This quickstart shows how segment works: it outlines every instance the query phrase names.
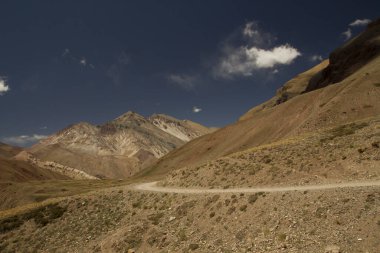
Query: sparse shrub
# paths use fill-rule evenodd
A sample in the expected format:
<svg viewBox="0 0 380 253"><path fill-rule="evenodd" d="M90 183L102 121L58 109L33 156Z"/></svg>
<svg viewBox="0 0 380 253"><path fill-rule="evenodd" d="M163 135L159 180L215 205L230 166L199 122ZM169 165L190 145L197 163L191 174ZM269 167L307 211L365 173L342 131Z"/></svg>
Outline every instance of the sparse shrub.
<svg viewBox="0 0 380 253"><path fill-rule="evenodd" d="M158 225L160 221L164 214L165 213L156 213L154 214L153 214L149 216L148 215L148 220L149 220L153 223L151 224Z"/></svg>
<svg viewBox="0 0 380 253"><path fill-rule="evenodd" d="M230 215L235 212L236 208L234 207L230 207L227 212L228 215Z"/></svg>
<svg viewBox="0 0 380 253"><path fill-rule="evenodd" d="M248 198L248 203L251 204L255 203L258 198L258 195L256 194L252 195L251 194Z"/></svg>
<svg viewBox="0 0 380 253"><path fill-rule="evenodd" d="M285 233L282 233L278 235L278 239L283 242L284 241L285 241L287 236L286 235Z"/></svg>
<svg viewBox="0 0 380 253"><path fill-rule="evenodd" d="M179 241L187 241L187 237L184 229L180 229L177 236L178 236Z"/></svg>
<svg viewBox="0 0 380 253"><path fill-rule="evenodd" d="M16 216L15 217L11 217L0 221L0 233L4 233L10 231L19 227L23 224L23 221L19 218L21 217Z"/></svg>
<svg viewBox="0 0 380 253"><path fill-rule="evenodd" d="M238 209L241 211L246 211L247 207L247 205L243 205Z"/></svg>
<svg viewBox="0 0 380 253"><path fill-rule="evenodd" d="M372 84L376 87L380 87L380 83L374 83Z"/></svg>
<svg viewBox="0 0 380 253"><path fill-rule="evenodd" d="M14 216L0 221L0 233L8 232L19 227L26 221L33 219L38 226L44 226L56 219L59 218L66 212L67 208L59 206L58 204L51 204L46 206L38 208L29 212L25 214Z"/></svg>
<svg viewBox="0 0 380 253"><path fill-rule="evenodd" d="M354 134L356 131L365 127L369 125L366 123L350 123L352 124L348 124L336 127L332 129L327 132L329 136L325 137L320 139L320 142L323 142L330 141L338 137L340 137Z"/></svg>
<svg viewBox="0 0 380 253"><path fill-rule="evenodd" d="M142 202L140 201L135 201L137 202L133 202L132 205L133 208L141 208Z"/></svg>
<svg viewBox="0 0 380 253"><path fill-rule="evenodd" d="M184 203L180 206L178 207L176 211L179 216L183 216L187 215L188 209L189 209L195 206L196 202L195 200L191 200L193 201L189 201Z"/></svg>
<svg viewBox="0 0 380 253"><path fill-rule="evenodd" d="M318 207L316 211L316 217L319 218L327 218L326 209L327 208L319 207Z"/></svg>
<svg viewBox="0 0 380 253"><path fill-rule="evenodd" d="M211 212L209 215L210 218L213 218L215 216L215 212Z"/></svg>
<svg viewBox="0 0 380 253"><path fill-rule="evenodd" d="M198 249L199 247L199 245L194 243L193 243L189 245L189 249L193 251L194 250Z"/></svg>
<svg viewBox="0 0 380 253"><path fill-rule="evenodd" d="M133 235L128 235L123 241L125 245L125 246L122 247L125 248L129 248L131 249L136 248L141 245L142 239L141 241L141 236Z"/></svg>
<svg viewBox="0 0 380 253"><path fill-rule="evenodd" d="M375 195L373 194L368 194L366 200L367 203L374 203L375 201Z"/></svg>
<svg viewBox="0 0 380 253"><path fill-rule="evenodd" d="M244 230L241 230L237 232L235 236L237 240L238 239L239 241L243 241L246 236L246 232L245 234Z"/></svg>

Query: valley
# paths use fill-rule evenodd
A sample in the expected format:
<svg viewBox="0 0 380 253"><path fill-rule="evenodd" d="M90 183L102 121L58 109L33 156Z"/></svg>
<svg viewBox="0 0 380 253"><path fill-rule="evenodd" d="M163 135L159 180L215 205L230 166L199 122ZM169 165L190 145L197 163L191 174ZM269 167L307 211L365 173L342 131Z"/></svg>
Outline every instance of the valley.
<svg viewBox="0 0 380 253"><path fill-rule="evenodd" d="M380 246L380 19L370 22L365 30L333 51L328 58L286 82L271 99L250 109L235 122L221 128L207 127L189 120L180 120L164 114L156 114L146 117L131 111L99 125L81 122L69 126L25 148L0 143L0 252L146 252L216 252L221 253L244 252L270 252L377 253ZM188 80L171 77L189 86ZM194 106L192 113L199 113L202 109Z"/></svg>

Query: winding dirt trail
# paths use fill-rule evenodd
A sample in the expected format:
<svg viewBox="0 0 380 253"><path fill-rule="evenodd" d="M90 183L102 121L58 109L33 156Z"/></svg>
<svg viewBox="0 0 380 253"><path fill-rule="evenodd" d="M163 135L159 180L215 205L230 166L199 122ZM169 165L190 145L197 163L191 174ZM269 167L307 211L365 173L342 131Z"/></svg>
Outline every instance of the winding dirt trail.
<svg viewBox="0 0 380 253"><path fill-rule="evenodd" d="M246 193L269 192L278 192L301 191L308 191L325 190L343 188L373 187L380 187L380 181L362 181L341 183L337 183L316 185L290 186L269 187L241 188L217 189L193 188L162 187L157 185L158 181L153 181L155 182L142 183L132 186L132 189L140 191L160 192L165 193L193 194L204 194L227 193Z"/></svg>

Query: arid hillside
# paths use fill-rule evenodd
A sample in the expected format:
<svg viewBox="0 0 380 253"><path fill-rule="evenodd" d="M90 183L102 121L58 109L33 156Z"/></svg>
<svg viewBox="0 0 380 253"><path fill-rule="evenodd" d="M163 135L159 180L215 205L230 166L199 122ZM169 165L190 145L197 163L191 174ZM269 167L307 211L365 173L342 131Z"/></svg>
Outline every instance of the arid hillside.
<svg viewBox="0 0 380 253"><path fill-rule="evenodd" d="M69 177L51 171L32 164L26 161L19 160L13 157L23 150L21 149L23 148L15 147L6 144L0 143L0 182L6 182L11 181L22 182L32 180L37 180L60 179L69 179Z"/></svg>
<svg viewBox="0 0 380 253"><path fill-rule="evenodd" d="M194 140L166 155L145 171L145 175L162 175L174 169L191 166L195 167L210 160L250 148L321 129L340 125L378 115L380 114L380 55L377 49L380 45L380 22L374 22L361 34L332 53L329 61L325 61L308 71L297 76L282 87L274 98L252 109L242 116L238 122L223 128L213 133ZM350 72L345 72L339 68L331 72L329 69L335 69L338 63L343 61L350 65ZM339 73L343 71L337 78L331 78L327 75L322 81L316 81L316 77L320 77L322 73ZM361 50L365 46L369 46L374 53L370 57ZM322 87L314 87L316 83L323 83ZM338 53L349 49L350 54ZM360 64L353 64L353 62L360 62Z"/></svg>
<svg viewBox="0 0 380 253"><path fill-rule="evenodd" d="M207 188L224 188L249 187L283 185L298 185L323 184L342 181L346 182L353 181L380 180L380 117L374 118L351 123L314 132L260 146L209 161L199 166L193 167L185 167L170 173L161 184L165 186Z"/></svg>
<svg viewBox="0 0 380 253"><path fill-rule="evenodd" d="M119 117L100 126L96 126L83 122L68 127L40 142L29 149L27 151L40 160L53 162L79 170L83 171L88 174L100 178L112 178L117 179L129 177L137 172L143 167L151 163L177 147L181 146L189 140L190 140L213 131L208 128L187 120L180 120L164 115L156 115L146 118L134 112L127 112Z"/></svg>

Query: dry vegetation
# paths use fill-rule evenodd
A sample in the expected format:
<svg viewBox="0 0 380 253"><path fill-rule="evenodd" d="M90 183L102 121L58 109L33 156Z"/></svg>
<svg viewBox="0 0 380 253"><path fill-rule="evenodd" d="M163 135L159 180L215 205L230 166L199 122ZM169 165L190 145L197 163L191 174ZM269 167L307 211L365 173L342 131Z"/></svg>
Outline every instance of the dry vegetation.
<svg viewBox="0 0 380 253"><path fill-rule="evenodd" d="M329 182L380 179L380 118L370 120L351 123L321 131L317 133L278 142L237 153L208 162L195 168L187 167L172 172L165 180L164 185L187 187L227 188L236 186L279 185L325 183Z"/></svg>
<svg viewBox="0 0 380 253"><path fill-rule="evenodd" d="M0 211L28 204L39 203L51 199L79 194L101 189L104 188L127 184L130 181L108 180L45 180L43 181L13 182L0 182Z"/></svg>
<svg viewBox="0 0 380 253"><path fill-rule="evenodd" d="M116 188L105 191L66 199L56 205L52 205L21 215L0 221L0 252L29 251L27 252L127 252L130 248L140 252L294 252L322 252L329 248L340 248L341 252L375 252L380 247L380 243L377 236L380 232L379 208L380 204L380 195L378 189L342 189L323 191L277 193L244 194L190 195L134 192L125 188Z"/></svg>

